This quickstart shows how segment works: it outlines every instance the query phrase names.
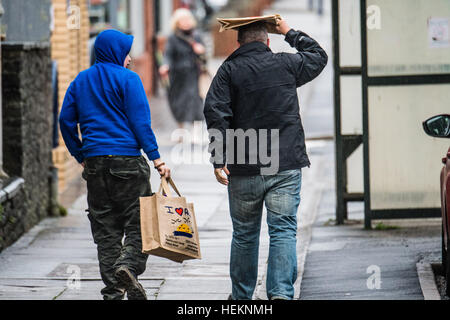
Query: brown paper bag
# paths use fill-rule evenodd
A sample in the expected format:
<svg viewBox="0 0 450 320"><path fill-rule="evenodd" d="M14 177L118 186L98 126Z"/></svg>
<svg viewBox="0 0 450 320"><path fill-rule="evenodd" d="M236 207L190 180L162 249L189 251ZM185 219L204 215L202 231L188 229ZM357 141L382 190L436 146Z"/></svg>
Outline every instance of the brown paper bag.
<svg viewBox="0 0 450 320"><path fill-rule="evenodd" d="M231 18L217 18L217 19L221 26L219 32L235 29L236 31L239 27L253 23L262 21L266 23L269 33L279 34L276 28L278 21L283 18L278 14L273 15L259 16L253 17Z"/></svg>
<svg viewBox="0 0 450 320"><path fill-rule="evenodd" d="M193 203L186 203L186 198L181 196L172 179L167 179L163 177L161 180L161 184L158 192L149 197L140 197L140 204L141 231L142 239L142 252L149 254L167 258L176 262L180 262L190 259L201 259L200 245ZM169 186L169 183L176 192L178 196L172 196Z"/></svg>

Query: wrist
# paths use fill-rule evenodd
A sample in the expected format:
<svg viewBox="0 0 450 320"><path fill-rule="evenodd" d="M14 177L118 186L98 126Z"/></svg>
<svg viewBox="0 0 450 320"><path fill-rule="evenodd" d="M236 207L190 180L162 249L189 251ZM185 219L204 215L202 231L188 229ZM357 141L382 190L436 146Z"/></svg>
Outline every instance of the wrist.
<svg viewBox="0 0 450 320"><path fill-rule="evenodd" d="M285 41L288 42L291 47L295 47L295 41L296 37L298 34L298 32L293 29L290 29L285 35Z"/></svg>
<svg viewBox="0 0 450 320"><path fill-rule="evenodd" d="M157 169L157 171L160 167L165 166L165 163L163 162L158 163L156 166L155 164L155 169Z"/></svg>
<svg viewBox="0 0 450 320"><path fill-rule="evenodd" d="M291 29L292 31L292 28L288 26L284 29L280 31L283 33L281 34L286 35Z"/></svg>
<svg viewBox="0 0 450 320"><path fill-rule="evenodd" d="M292 28L290 28L284 31L287 31L283 34L286 36L291 33L294 33L295 35L295 30Z"/></svg>

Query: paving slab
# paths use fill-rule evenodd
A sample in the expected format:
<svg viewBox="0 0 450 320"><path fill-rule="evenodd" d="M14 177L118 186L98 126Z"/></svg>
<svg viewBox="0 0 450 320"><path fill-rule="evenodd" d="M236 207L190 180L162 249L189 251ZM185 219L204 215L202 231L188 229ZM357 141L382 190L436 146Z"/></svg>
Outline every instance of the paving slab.
<svg viewBox="0 0 450 320"><path fill-rule="evenodd" d="M65 288L67 282L63 280L56 281L52 280L13 279L0 279L0 300L51 300L58 296Z"/></svg>
<svg viewBox="0 0 450 320"><path fill-rule="evenodd" d="M363 206L357 205L351 209L349 216L355 219L351 223L341 226L336 226L329 220L335 218L333 209L335 205L334 182L332 180L328 188L323 194L318 216L313 228L311 241L306 258L306 263L300 290L300 299L307 300L335 300L346 299L383 300L423 300L423 295L418 276L416 264L421 260L430 261L439 260L440 252L440 219L384 220L383 224L395 227L390 230L365 230L363 223ZM381 282L379 288L374 287L369 278L374 275L373 268L378 268ZM326 166L333 168L334 162L330 162ZM329 177L334 180L334 176Z"/></svg>
<svg viewBox="0 0 450 320"><path fill-rule="evenodd" d="M201 294L203 295L220 294L227 296L231 293L231 284L228 277L219 278L217 277L214 278L200 279L196 277L190 278L185 277L181 278L167 278L162 286L159 291L158 295L158 299L164 299L168 295L178 294L176 295L184 294L186 299L190 296Z"/></svg>

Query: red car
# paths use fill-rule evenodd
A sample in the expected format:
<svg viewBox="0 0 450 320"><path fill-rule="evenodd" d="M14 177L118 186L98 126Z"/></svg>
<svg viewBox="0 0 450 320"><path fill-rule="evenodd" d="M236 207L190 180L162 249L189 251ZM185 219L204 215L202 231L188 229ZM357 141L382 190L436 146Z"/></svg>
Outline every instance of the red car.
<svg viewBox="0 0 450 320"><path fill-rule="evenodd" d="M447 295L450 296L450 221L450 147L446 155L442 160L444 166L441 172L440 183L441 181L441 198L442 220L442 262L447 282L446 291ZM435 137L450 138L450 115L448 114L435 116L423 122L423 128L428 135Z"/></svg>

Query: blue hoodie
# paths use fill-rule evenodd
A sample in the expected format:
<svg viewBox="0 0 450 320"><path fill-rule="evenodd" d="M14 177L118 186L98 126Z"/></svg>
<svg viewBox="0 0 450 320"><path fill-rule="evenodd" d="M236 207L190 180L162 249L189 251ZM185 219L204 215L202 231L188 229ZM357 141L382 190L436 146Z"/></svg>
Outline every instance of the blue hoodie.
<svg viewBox="0 0 450 320"><path fill-rule="evenodd" d="M70 85L66 93L59 119L60 129L66 145L70 153L80 163L89 157L109 155L140 156L142 148L150 160L154 160L160 157L155 136L151 128L150 110L146 94L139 76L135 73L123 67L124 62L131 49L134 37L115 30L106 30L99 34L94 45L96 57L96 63L90 68L80 73ZM79 138L77 124L79 124L82 137L82 142Z"/></svg>

